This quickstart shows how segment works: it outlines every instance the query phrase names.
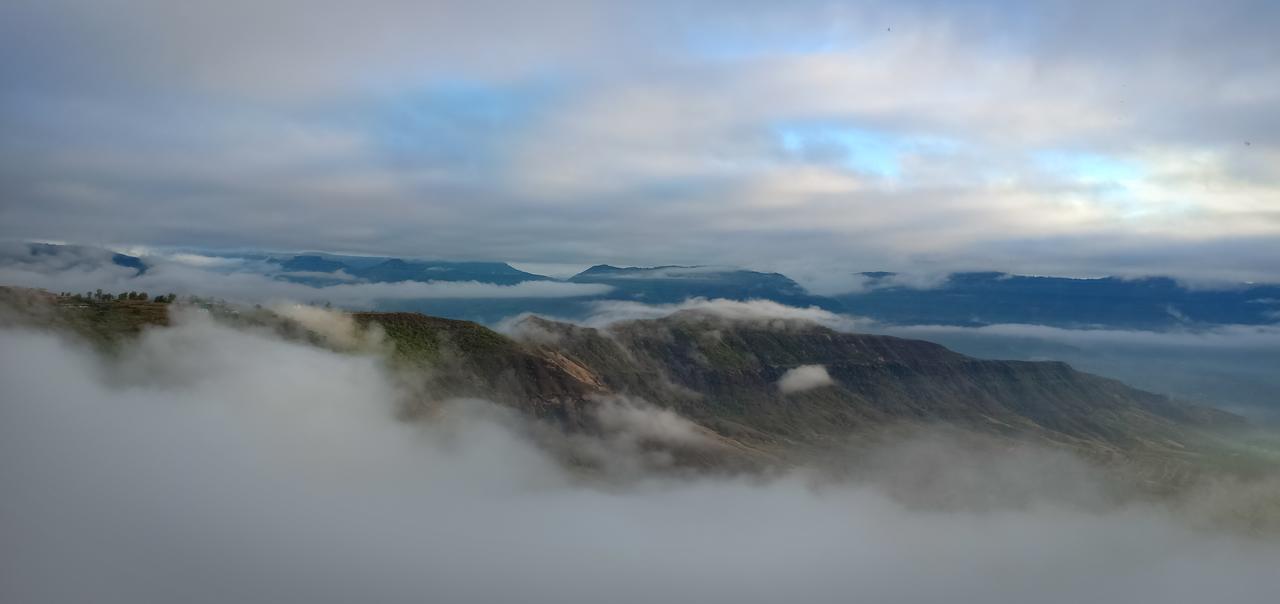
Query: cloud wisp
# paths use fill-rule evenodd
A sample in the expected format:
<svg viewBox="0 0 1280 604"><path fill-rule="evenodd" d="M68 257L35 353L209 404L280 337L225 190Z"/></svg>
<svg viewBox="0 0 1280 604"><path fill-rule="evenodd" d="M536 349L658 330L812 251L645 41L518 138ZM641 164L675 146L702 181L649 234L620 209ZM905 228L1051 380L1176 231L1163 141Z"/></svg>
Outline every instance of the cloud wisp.
<svg viewBox="0 0 1280 604"><path fill-rule="evenodd" d="M821 365L804 365L790 369L779 378L777 385L780 391L785 394L800 392L834 384L833 380L828 373L825 367Z"/></svg>

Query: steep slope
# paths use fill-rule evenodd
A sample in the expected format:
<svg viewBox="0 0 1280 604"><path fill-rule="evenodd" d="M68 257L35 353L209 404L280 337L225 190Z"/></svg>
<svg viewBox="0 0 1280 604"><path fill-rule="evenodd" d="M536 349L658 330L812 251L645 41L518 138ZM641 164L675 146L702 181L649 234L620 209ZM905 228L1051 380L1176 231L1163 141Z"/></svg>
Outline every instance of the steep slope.
<svg viewBox="0 0 1280 604"><path fill-rule="evenodd" d="M592 426L590 397L608 394L630 395L675 411L728 440L786 457L824 450L896 425L941 425L1005 437L1068 447L1102 460L1149 459L1164 467L1170 462L1193 465L1219 462L1213 431L1243 425L1235 415L1168 399L1053 362L991 361L967 357L928 342L884 336L841 333L814 324L792 321L734 321L702 313L682 312L661 320L633 321L598 330L529 316L517 326L518 342L471 323L434 319L412 314L363 313L360 320L382 324L404 356L474 377L451 386L453 394L490 397L522 408L535 401L531 412L582 427ZM776 383L788 370L805 365L824 365L835 384L783 394Z"/></svg>
<svg viewBox="0 0 1280 604"><path fill-rule="evenodd" d="M544 349L555 350L589 368L612 390L631 393L675 410L730 437L781 450L825 448L893 424L936 424L1071 447L1099 457L1152 456L1193 461L1202 456L1205 430L1238 424L1236 416L1130 388L1116 381L1078 372L1063 363L978 360L931 343L892 337L842 333L812 324L788 321L732 321L704 314L678 313L662 320L621 323L603 331L528 318L524 327ZM776 385L786 371L805 365L824 365L834 384L785 394Z"/></svg>
<svg viewBox="0 0 1280 604"><path fill-rule="evenodd" d="M595 371L554 349L527 345L471 322L430 317L416 313L356 313L355 320L365 327L377 326L394 347L394 356L403 376L410 384L421 388L425 396L409 403L408 415L433 411L435 402L445 398L480 398L493 401L554 423L572 433L603 435L612 430L608 412L618 398ZM702 467L732 468L753 467L774 461L774 456L709 429L695 426L699 436L696 443L642 439L642 446L660 448L678 464ZM589 466L593 463L570 452L568 461Z"/></svg>
<svg viewBox="0 0 1280 604"><path fill-rule="evenodd" d="M536 351L476 323L432 317L415 313L355 313L354 318L363 326L377 325L394 345L394 357L409 368L419 370L415 373L434 398L465 397L484 398L529 412L538 417L552 419L572 428L590 427L590 415L587 411L592 396L607 393L606 388L588 371L571 361L553 353Z"/></svg>

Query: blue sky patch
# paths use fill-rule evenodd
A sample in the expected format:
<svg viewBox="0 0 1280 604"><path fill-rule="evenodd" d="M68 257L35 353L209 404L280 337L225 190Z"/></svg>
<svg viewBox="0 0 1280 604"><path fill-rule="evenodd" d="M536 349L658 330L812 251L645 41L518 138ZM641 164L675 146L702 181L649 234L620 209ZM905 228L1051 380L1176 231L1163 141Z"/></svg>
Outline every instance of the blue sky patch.
<svg viewBox="0 0 1280 604"><path fill-rule="evenodd" d="M1145 173L1141 165L1135 162L1101 154L1081 152L1051 151L1041 151L1033 154L1033 159L1039 168L1055 176L1092 184L1109 184L1120 185L1143 178Z"/></svg>
<svg viewBox="0 0 1280 604"><path fill-rule="evenodd" d="M895 180L901 176L901 160L903 155L915 153L945 153L953 151L959 146L957 142L931 137L925 138L836 124L809 123L805 124L787 124L776 127L776 135L784 152L803 161L838 164L848 169Z"/></svg>

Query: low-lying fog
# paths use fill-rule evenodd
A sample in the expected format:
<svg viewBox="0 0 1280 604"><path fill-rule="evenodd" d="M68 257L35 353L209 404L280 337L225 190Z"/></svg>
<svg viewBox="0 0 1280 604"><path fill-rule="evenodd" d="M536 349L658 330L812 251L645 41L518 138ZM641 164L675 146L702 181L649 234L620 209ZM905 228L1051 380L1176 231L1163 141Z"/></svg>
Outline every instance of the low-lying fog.
<svg viewBox="0 0 1280 604"><path fill-rule="evenodd" d="M854 484L818 484L802 471L772 479L652 475L602 484L566 471L528 437L518 421L480 401L457 401L430 422L406 423L395 419L402 390L376 357L338 354L189 318L173 328L154 331L109 363L51 334L9 330L0 333L0 602L848 602L1272 602L1280 589L1280 541L1209 528L1196 511L1150 503L1111 503L1085 465L1046 451L996 459L950 452L945 441L907 443L882 451L882 474ZM920 484L926 505L903 503L902 488ZM940 489L964 506L927 501ZM1235 496L1219 490L1214 502Z"/></svg>

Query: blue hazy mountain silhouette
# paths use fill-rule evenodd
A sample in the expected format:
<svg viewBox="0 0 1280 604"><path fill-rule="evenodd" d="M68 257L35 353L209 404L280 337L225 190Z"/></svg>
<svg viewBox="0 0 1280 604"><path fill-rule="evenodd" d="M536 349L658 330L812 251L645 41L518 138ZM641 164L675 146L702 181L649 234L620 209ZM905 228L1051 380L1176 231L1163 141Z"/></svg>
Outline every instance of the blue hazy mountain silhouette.
<svg viewBox="0 0 1280 604"><path fill-rule="evenodd" d="M918 289L896 284L891 273L862 273L869 279L866 291L835 296L847 312L897 324L985 325L1003 323L1039 324L1066 327L1099 326L1123 328L1154 329L1202 324L1268 324L1280 321L1280 286L1251 284L1213 289L1190 288L1169 277L1077 279L1073 278L1013 275L996 272L955 273L935 288Z"/></svg>

